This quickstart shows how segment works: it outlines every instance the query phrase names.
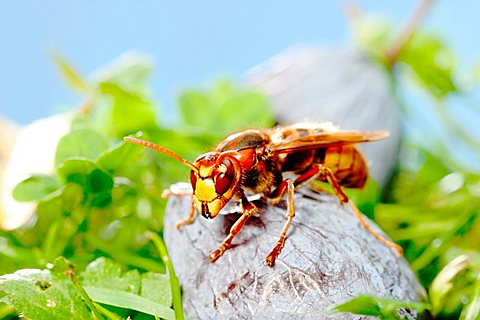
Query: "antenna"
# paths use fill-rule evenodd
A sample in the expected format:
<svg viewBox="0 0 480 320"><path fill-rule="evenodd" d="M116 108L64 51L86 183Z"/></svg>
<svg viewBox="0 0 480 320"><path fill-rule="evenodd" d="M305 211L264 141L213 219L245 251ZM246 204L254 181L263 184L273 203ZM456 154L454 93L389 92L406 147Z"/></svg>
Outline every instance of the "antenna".
<svg viewBox="0 0 480 320"><path fill-rule="evenodd" d="M167 155L179 161L185 165L186 166L190 168L196 173L198 174L199 172L198 168L188 161L182 158L172 151L164 147L163 147L151 142L139 139L132 137L128 136L123 138L125 141L140 145L154 150Z"/></svg>

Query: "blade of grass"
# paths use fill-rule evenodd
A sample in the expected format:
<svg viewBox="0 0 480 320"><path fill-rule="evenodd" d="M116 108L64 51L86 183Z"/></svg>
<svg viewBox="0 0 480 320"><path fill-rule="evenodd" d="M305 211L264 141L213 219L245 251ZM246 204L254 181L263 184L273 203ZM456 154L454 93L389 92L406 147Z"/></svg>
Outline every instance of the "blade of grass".
<svg viewBox="0 0 480 320"><path fill-rule="evenodd" d="M470 220L472 216L478 213L474 211L467 210L459 216L455 223L450 229L446 230L442 236L432 241L428 247L424 251L416 260L412 262L411 266L413 270L417 272L425 267L441 253L444 249L448 242L454 237L458 230L466 224Z"/></svg>
<svg viewBox="0 0 480 320"><path fill-rule="evenodd" d="M118 315L103 307L101 304L97 303L94 302L95 307L106 317L110 320L121 320L122 318Z"/></svg>
<svg viewBox="0 0 480 320"><path fill-rule="evenodd" d="M173 307L175 312L175 316L177 320L184 320L183 308L182 301L181 290L179 282L177 277L174 271L173 265L168 255L168 252L164 243L160 236L152 232L148 232L146 237L150 238L156 247L163 261L167 267L169 275L172 293L173 301Z"/></svg>
<svg viewBox="0 0 480 320"><path fill-rule="evenodd" d="M72 269L68 268L66 271L67 276L69 277L73 284L77 292L83 299L92 312L95 318L99 320L104 319L104 318L100 313L96 307L94 303L80 283L80 281Z"/></svg>
<svg viewBox="0 0 480 320"><path fill-rule="evenodd" d="M463 309L461 314L460 317L461 320L472 320L479 319L480 317L480 273L477 277L474 291L472 294L472 298L470 303Z"/></svg>
<svg viewBox="0 0 480 320"><path fill-rule="evenodd" d="M132 293L110 289L93 287L85 287L86 292L91 296L94 301L122 308L134 310L155 316L156 315L169 320L174 320L175 316L174 311L168 307L154 302L150 300Z"/></svg>

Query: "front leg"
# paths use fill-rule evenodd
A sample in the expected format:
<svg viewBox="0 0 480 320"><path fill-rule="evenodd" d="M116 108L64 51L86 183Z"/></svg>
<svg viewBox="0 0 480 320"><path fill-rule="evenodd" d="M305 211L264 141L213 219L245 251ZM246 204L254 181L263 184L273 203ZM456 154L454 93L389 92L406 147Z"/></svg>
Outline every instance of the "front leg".
<svg viewBox="0 0 480 320"><path fill-rule="evenodd" d="M179 221L175 224L176 228L179 229L185 225L191 224L194 220L195 216L195 206L193 197L192 195L191 201L190 212L188 217L183 219Z"/></svg>
<svg viewBox="0 0 480 320"><path fill-rule="evenodd" d="M286 221L276 245L270 253L266 258L266 262L268 266L273 267L275 263L276 259L284 246L286 238L287 232L295 215L294 198L294 188L295 190L294 182L290 179L286 179L275 189L269 197L274 202L279 201L287 192L287 221Z"/></svg>
<svg viewBox="0 0 480 320"><path fill-rule="evenodd" d="M194 221L195 217L195 206L193 196L193 191L190 184L182 182L173 184L167 189L163 191L162 196L164 198L178 198L187 197L187 196L191 198L191 204L190 209L189 216L175 223L176 228L179 229L185 225L190 224Z"/></svg>
<svg viewBox="0 0 480 320"><path fill-rule="evenodd" d="M241 198L243 210L242 216L239 218L231 228L229 234L223 241L217 249L210 253L209 257L212 262L216 261L219 257L223 255L224 252L230 248L233 240L236 235L241 231L245 224L248 219L256 213L257 208L254 204L249 201L243 192L242 193Z"/></svg>

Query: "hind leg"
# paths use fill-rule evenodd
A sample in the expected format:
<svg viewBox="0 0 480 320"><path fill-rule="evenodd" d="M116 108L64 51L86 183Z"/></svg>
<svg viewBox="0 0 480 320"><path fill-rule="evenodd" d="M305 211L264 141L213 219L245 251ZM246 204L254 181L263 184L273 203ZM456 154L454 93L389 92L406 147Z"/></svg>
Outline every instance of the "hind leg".
<svg viewBox="0 0 480 320"><path fill-rule="evenodd" d="M365 219L363 215L356 206L348 197L343 191L341 187L330 169L327 168L320 164L321 170L325 176L326 176L327 180L334 190L337 196L342 204L348 204L352 210L353 213L363 227L379 241L386 246L394 250L399 255L403 255L403 248L396 244L388 240L374 230L370 225Z"/></svg>

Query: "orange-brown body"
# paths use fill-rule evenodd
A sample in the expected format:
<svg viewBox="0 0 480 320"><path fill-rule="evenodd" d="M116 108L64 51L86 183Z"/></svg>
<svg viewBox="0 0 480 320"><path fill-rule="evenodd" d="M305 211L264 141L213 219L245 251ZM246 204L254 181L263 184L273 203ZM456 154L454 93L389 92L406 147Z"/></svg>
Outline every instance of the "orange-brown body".
<svg viewBox="0 0 480 320"><path fill-rule="evenodd" d="M353 212L365 228L380 241L400 253L401 248L385 239L369 226L355 206L342 191L342 187L353 188L362 188L365 184L368 174L366 162L354 144L382 139L388 136L388 132L380 131L342 131L330 123L302 122L289 126L282 126L272 129L247 130L229 136L218 145L213 151L200 155L193 164L181 158L171 151L155 144L126 136L127 141L140 144L171 156L191 168L190 179L192 190L192 204L189 217L178 222L177 227L193 222L196 208L201 215L209 219L215 218L226 204L233 198L240 198L243 209L243 214L232 227L229 234L218 248L210 254L211 261L215 261L231 246L233 238L240 232L246 222L258 209L246 198L245 190L259 194L275 202L287 195L287 220L275 247L265 260L272 267L284 244L288 229L295 214L293 195L295 189L316 180L330 183L342 204L349 204ZM288 172L296 176L295 180L283 176Z"/></svg>
<svg viewBox="0 0 480 320"><path fill-rule="evenodd" d="M338 130L329 123L314 124L310 123L300 123L293 126L280 127L266 130L248 130L229 136L215 148L215 152L236 151L242 155L242 159L248 158L248 165L243 167L243 177L242 186L251 190L256 193L267 193L279 185L283 180L282 173L291 172L299 176L318 164L323 165L331 170L339 185L349 188L363 188L368 176L368 167L363 157L355 145L350 144L325 146L317 148L313 146L309 149L294 152L288 151L278 153L270 151L269 147L295 140L304 137L314 136L319 134ZM328 183L326 175L319 175L316 179ZM298 181L300 185L304 181Z"/></svg>

